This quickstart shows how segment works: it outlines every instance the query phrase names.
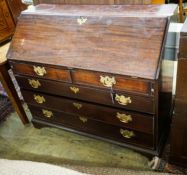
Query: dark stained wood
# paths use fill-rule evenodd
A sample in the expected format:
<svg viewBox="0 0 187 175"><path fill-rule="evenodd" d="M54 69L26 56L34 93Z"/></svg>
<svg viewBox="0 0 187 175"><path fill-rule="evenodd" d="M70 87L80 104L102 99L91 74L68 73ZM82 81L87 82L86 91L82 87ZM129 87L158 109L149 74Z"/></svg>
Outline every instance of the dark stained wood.
<svg viewBox="0 0 187 175"><path fill-rule="evenodd" d="M182 58L187 58L187 48L186 50L187 42L187 19L184 23L183 27L181 31L181 35L182 37L180 39L179 55L180 53L179 58L179 59Z"/></svg>
<svg viewBox="0 0 187 175"><path fill-rule="evenodd" d="M24 89L33 90L37 92L43 92L54 95L63 96L76 99L84 100L89 102L93 102L102 104L106 104L113 105L112 100L112 96L114 95L110 93L113 93L109 90L98 89L89 87L81 86L75 84L67 83L63 83L54 81L38 79L39 78L20 76L16 75L16 78L18 82L20 87ZM29 84L29 80L33 80L38 81L40 82L40 86L38 88L34 88ZM72 88L76 88L80 89L76 93L70 89ZM55 86L55 91L54 89Z"/></svg>
<svg viewBox="0 0 187 175"><path fill-rule="evenodd" d="M21 120L23 124L25 124L29 123L29 121L27 117L20 101L14 86L8 73L8 68L9 70L8 63L6 62L2 63L0 63L0 80L12 103L12 105L13 105Z"/></svg>
<svg viewBox="0 0 187 175"><path fill-rule="evenodd" d="M46 95L41 93L29 91L22 90L23 95L26 102L28 103L32 103L37 104L33 97L35 93L37 95L44 96L46 100L46 101L43 105L47 107L54 107L58 109L65 108L64 110L68 110L68 107L72 109L69 110L74 110L74 112L78 112L74 107L73 109L72 103L83 103L76 100L67 100L60 98L55 97L50 95ZM154 106L154 100L150 98L140 97L142 96L136 96L125 93L122 94L126 96L124 97L130 97L132 101L132 103L131 104L123 105L118 104L118 103L115 99L113 106L120 107L125 109L136 110L134 111L144 112L152 114L154 114L155 111ZM112 99L111 102L107 102L106 105L112 105ZM116 94L114 94L114 99L116 95ZM120 93L120 94L118 93L119 95L123 95ZM85 100L86 102L86 99Z"/></svg>
<svg viewBox="0 0 187 175"><path fill-rule="evenodd" d="M128 128L114 126L112 125L107 125L101 122L96 121L91 119L89 119L85 122L82 122L79 117L81 116L74 116L64 113L55 112L53 118L46 118L40 115L41 114L37 115L38 113L32 110L30 111L33 113L33 117L42 120L47 121L51 123L56 123L60 125L62 125L69 128L74 128L77 130L83 131L88 133L100 136L121 142L129 143L137 145L141 147L145 147L153 149L154 143L151 135L135 131L133 131L135 135L134 137L128 139L123 137L120 133L120 129L126 129ZM128 130L131 131L133 130Z"/></svg>
<svg viewBox="0 0 187 175"><path fill-rule="evenodd" d="M8 5L12 15L15 22L16 23L19 16L21 12L27 8L27 5L22 3L22 1L20 0L7 0Z"/></svg>
<svg viewBox="0 0 187 175"><path fill-rule="evenodd" d="M26 5L21 2L21 0L1 0L0 3L0 43L10 38L14 33L15 29L15 25L17 21L17 19L21 12L22 11L26 9Z"/></svg>
<svg viewBox="0 0 187 175"><path fill-rule="evenodd" d="M187 167L187 154L186 147L187 143L186 138L187 133L186 126L186 121L187 123L186 117L184 118L182 118L182 116L186 116L186 112L182 112L180 113L176 113L173 117L172 125L171 126L171 141L170 158L170 162L177 165ZM180 116L182 119L177 118ZM175 102L178 104L179 104L177 101Z"/></svg>
<svg viewBox="0 0 187 175"><path fill-rule="evenodd" d="M32 9L23 12L20 18L14 38L7 56L16 76L21 88L22 93L33 114L33 120L34 125L53 126L82 133L107 140L124 146L128 145L132 148L156 155L160 153L164 142L166 133L169 123L169 113L171 109L171 94L168 93L168 100L161 100L161 82L162 78L160 72L161 63L166 35L169 23L169 19L175 10L176 5L160 5L156 6L148 5L144 5L140 6L136 5L131 6L115 5L95 5L91 6L87 5L40 5ZM121 127L135 132L136 137L129 139L125 139L118 133ZM34 64L45 68L47 73L41 76L36 76L33 70ZM55 115L49 119L42 117L43 110L49 110L44 112L50 114L51 110ZM28 82L28 78L33 80L39 82L39 86L34 88ZM128 119L130 114L132 120L124 123L127 119L119 120L119 114ZM64 122L61 117L62 113L65 113ZM80 125L85 123L89 125ZM71 87L75 88L70 91ZM88 118L86 121L84 117Z"/></svg>
<svg viewBox="0 0 187 175"><path fill-rule="evenodd" d="M71 84L57 82L44 80L40 79L36 79L29 77L16 76L16 78L21 88L40 92L44 92L53 95L63 96L86 101L91 102L93 102L106 105L119 107L128 109L132 109L149 113L155 113L154 104L154 99L153 97L149 97L139 96L123 91L119 91L107 90L100 89L88 87ZM123 95L127 97L131 97L132 103L124 106L125 105L120 105L115 99L116 94L121 95ZM40 82L40 86L37 87L39 88L34 88L29 84L29 80L32 80ZM70 89L72 88L77 88L80 90L76 93L75 93ZM55 91L54 89L55 86Z"/></svg>
<svg viewBox="0 0 187 175"><path fill-rule="evenodd" d="M139 131L150 134L155 134L153 133L154 129L154 121L153 116L134 112L127 111L115 108L111 108L97 105L83 103L83 111L82 109L78 110L78 111L73 108L71 108L71 106L67 109L62 108L58 108L58 109L54 107L54 109L46 108L45 106L43 107L42 108L41 105L35 104L33 105L37 105L41 107L40 108L36 107L32 105L29 105L30 110L35 112L35 116L37 113L37 116L43 116L42 111L42 109L47 109L55 113L55 111L59 111L63 112L70 113L73 115L78 115L86 117L92 119L104 122L110 124L136 130ZM132 119L132 121L130 121L127 123L121 122L117 116L118 113L122 114L131 115Z"/></svg>
<svg viewBox="0 0 187 175"><path fill-rule="evenodd" d="M8 5L6 0L1 0L0 3L0 42L1 42L12 36L14 32L15 28L15 24L13 19L12 18L11 14L9 10Z"/></svg>
<svg viewBox="0 0 187 175"><path fill-rule="evenodd" d="M183 58L187 58L187 51L186 47L187 43L187 36L183 36L180 40L180 44L179 51L180 56L179 59Z"/></svg>
<svg viewBox="0 0 187 175"><path fill-rule="evenodd" d="M113 85L113 89L130 91L131 92L135 92L145 94L151 94L151 81L149 81L138 79L135 77L127 77L116 75L108 74L100 72L95 72L79 70L73 70L72 72L73 82L77 84L79 84L95 86L103 88L104 86L100 81L100 76L106 77L104 76L114 77L116 81L116 83L117 84Z"/></svg>
<svg viewBox="0 0 187 175"><path fill-rule="evenodd" d="M14 60L20 60L24 61L27 57L27 61L36 62L44 64L53 64L58 63L59 66L71 67L110 73L133 76L144 78L153 79L157 79L157 66L160 59L160 47L161 49L167 21L167 16L171 15L176 6L141 6L141 9L136 6L91 6L47 5L39 5L33 10L25 11L21 17L12 43L8 58ZM78 24L77 19L81 16L87 18L86 24L81 25ZM133 54L135 49L138 54ZM33 50L38 51L34 54ZM121 52L122 49L126 52ZM164 12L167 9L171 9L169 10Z"/></svg>
<svg viewBox="0 0 187 175"><path fill-rule="evenodd" d="M44 127L53 127L65 130L69 132L74 132L72 133L78 134L89 137L97 139L104 141L121 146L131 149L136 150L138 152L142 153L148 157L152 156L153 155L159 156L159 154L157 154L161 151L159 151L162 147L160 143L156 149L147 149L134 145L133 145L129 143L121 142L110 139L105 138L100 136L95 136L97 135L87 133L83 131L79 131L74 128L65 127L65 126L54 123L53 123L39 119L35 118L33 118L32 120L33 126L39 129L40 129Z"/></svg>
<svg viewBox="0 0 187 175"><path fill-rule="evenodd" d="M187 57L185 58L179 58L178 64L177 81L176 95L175 104L175 115L174 113L171 129L171 148L170 159L171 163L174 163L178 165L187 167L187 150L186 152L187 145L187 141L186 137L187 133L187 94L186 90L187 86Z"/></svg>
<svg viewBox="0 0 187 175"><path fill-rule="evenodd" d="M132 94L118 91L115 91L113 99L114 97L115 101L114 99L114 104L116 107L120 107L123 108L137 111L151 114L155 114L156 109L155 108L155 99L141 96L137 96ZM127 104L128 105L119 104L119 103L116 99L116 97L117 95L126 97L127 98L129 97L131 99L131 103Z"/></svg>
<svg viewBox="0 0 187 175"><path fill-rule="evenodd" d="M142 79L138 79L135 77L128 77L116 75L109 74L100 72L86 71L82 70L66 69L59 69L45 65L39 65L40 67L44 67L47 73L43 76L38 76L34 71L33 65L34 66L39 66L36 64L26 64L22 63L18 64L18 63L11 62L11 66L15 74L25 75L34 76L47 79L51 79L61 81L68 82L72 82L79 85L84 85L103 88L107 88L100 82L100 76L106 77L104 76L114 77L117 83L113 85L113 89L118 90L124 90L130 92L134 92L139 93L143 95L153 95L151 91L151 88L153 88L154 81L149 81ZM72 80L70 75L70 74L72 75Z"/></svg>
<svg viewBox="0 0 187 175"><path fill-rule="evenodd" d="M187 40L187 36L186 38L187 32L187 19L186 21L183 28L181 32L180 51L180 56L178 61L177 82L176 89L175 108L175 112L173 118L171 129L171 145L170 158L170 162L178 165L187 167L187 141L186 137L187 133L187 90L186 92L187 86L187 54L186 49L187 51L187 44L186 46Z"/></svg>
<svg viewBox="0 0 187 175"><path fill-rule="evenodd" d="M57 80L67 82L71 82L71 78L69 70L65 69L60 69L49 67L43 66L36 64L27 64L21 63L19 64L11 63L11 67L15 73L25 75L29 75L31 76L43 78ZM46 72L47 73L42 76L38 75L34 70L34 67L32 66L40 66L42 68L44 67L46 71Z"/></svg>

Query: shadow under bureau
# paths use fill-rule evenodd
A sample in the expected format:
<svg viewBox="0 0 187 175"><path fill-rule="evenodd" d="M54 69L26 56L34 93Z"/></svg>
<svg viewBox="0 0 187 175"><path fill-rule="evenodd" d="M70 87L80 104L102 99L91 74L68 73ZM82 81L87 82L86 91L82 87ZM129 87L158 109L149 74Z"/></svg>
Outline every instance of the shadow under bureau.
<svg viewBox="0 0 187 175"><path fill-rule="evenodd" d="M19 19L16 31L7 56L20 87L25 101L28 105L33 117L32 122L36 127L49 126L57 127L82 134L98 138L154 155L158 155L160 151L161 146L164 142L165 135L168 128L172 103L170 92L165 93L161 91L161 82L162 78L160 68L164 44L169 22L169 18L174 12L177 6L173 5L112 5L49 5L41 4L22 13Z"/></svg>

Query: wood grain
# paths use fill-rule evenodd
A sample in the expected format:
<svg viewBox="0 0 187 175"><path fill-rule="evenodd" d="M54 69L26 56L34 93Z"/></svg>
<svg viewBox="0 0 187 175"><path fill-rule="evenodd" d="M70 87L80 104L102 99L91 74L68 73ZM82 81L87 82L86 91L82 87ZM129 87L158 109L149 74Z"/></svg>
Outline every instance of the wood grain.
<svg viewBox="0 0 187 175"><path fill-rule="evenodd" d="M187 51L186 53L187 44L186 46L187 40L187 20L186 20L182 29L180 39L180 51L178 63L177 80L176 89L175 108L175 112L173 118L171 130L171 145L170 158L170 162L181 166L187 167L187 148L186 150L187 145L187 141L186 137L187 133L187 93L186 88L187 90Z"/></svg>
<svg viewBox="0 0 187 175"><path fill-rule="evenodd" d="M12 69L13 70L15 74L28 75L35 77L45 78L46 79L51 79L66 82L71 82L71 78L69 70L65 69L61 69L50 67L48 67L36 64L28 64L20 63L10 62ZM46 72L46 74L42 76L39 76L34 70L34 66L38 66L42 68L45 68Z"/></svg>
<svg viewBox="0 0 187 175"><path fill-rule="evenodd" d="M127 8L127 6L71 6L57 6L44 5L37 7L35 11L24 12L20 19L17 30L14 36L8 58L14 60L25 60L26 57L28 61L46 64L56 64L71 68L76 68L99 71L124 75L134 76L144 78L153 79L157 78L156 73L160 56L160 47L161 49L167 21L167 18L159 18L159 15L163 16L168 13L162 14L157 13L164 7L160 6L141 7L138 11L134 9L136 7ZM84 25L79 25L77 22L77 18L82 15L88 19ZM136 17L140 14L145 15L142 10L146 10L146 17ZM149 16L155 16L158 18L149 18ZM168 6L169 8L173 8L173 6ZM44 10L45 9L52 9L50 10Z"/></svg>
<svg viewBox="0 0 187 175"><path fill-rule="evenodd" d="M0 3L0 42L1 42L12 36L14 32L15 28L15 24L13 18L12 20L11 12L9 10L8 5L6 0L1 0Z"/></svg>
<svg viewBox="0 0 187 175"><path fill-rule="evenodd" d="M34 95L38 95L42 96L46 99L47 99L45 103L41 104L40 105L51 108L60 109L62 109L68 111L72 111L73 113L80 112L80 111L85 112L84 109L88 107L91 110L93 110L93 106L91 104L76 100L72 99L71 100L53 96L44 94L42 93L35 92L22 90L22 93L26 102L29 103L37 105L37 103L34 99ZM137 111L152 114L154 114L156 109L155 110L154 99L141 96L136 96L132 94L122 93L116 93L119 95L123 95L126 97L130 97L132 101L133 102L127 105L122 105L118 103L115 99L115 95L117 94L114 94L113 101L112 100L108 102L106 102L106 105L114 106L120 108L124 108L124 109ZM75 110L77 109L73 107L73 103L79 103L85 107L80 110Z"/></svg>
<svg viewBox="0 0 187 175"><path fill-rule="evenodd" d="M58 112L54 112L55 116L53 118L49 119L46 118L41 115L34 110L32 110L33 115L34 119L38 119L49 122L50 123L55 123L68 128L73 128L77 130L78 131L83 131L87 133L93 134L97 136L101 136L104 138L106 138L121 142L128 143L139 146L140 147L146 148L153 149L154 145L153 137L151 134L147 134L136 131L133 131L135 135L134 137L128 139L123 137L120 133L120 129L128 129L124 127L119 127L112 125L106 125L105 123L90 119L86 120L88 121L84 123L79 119L79 116L73 116L66 113Z"/></svg>
<svg viewBox="0 0 187 175"><path fill-rule="evenodd" d="M167 93L167 98L162 98L161 87L161 78L160 69L164 45L170 17L176 9L176 5L63 5L39 5L32 9L23 12L18 24L17 29L8 54L9 63L13 64L14 72L19 83L25 100L30 107L33 114L33 122L35 126L39 125L56 127L95 137L104 138L102 139L123 145L128 145L132 148L156 155L160 153L164 142L169 123L169 113L171 109L171 93ZM118 134L121 127L133 131L137 137L127 140ZM49 73L41 77L35 75L32 69L33 65L39 65L45 67ZM50 110L54 112L54 118L47 119L42 116L41 109ZM132 121L127 123L121 122L117 116L118 112L124 116L131 115ZM31 78L41 82L39 88L31 88L27 78ZM113 86L103 86L107 83L99 80L104 77L108 83L112 76L113 82ZM84 122L80 120L79 116L89 118ZM70 91L71 85L74 89L80 88L77 92ZM86 122L89 125L82 125ZM19 69L15 69L18 64ZM68 74L63 74L64 70Z"/></svg>
<svg viewBox="0 0 187 175"><path fill-rule="evenodd" d="M83 70L72 70L72 78L74 83L78 84L94 86L102 88L106 88L100 81L100 76L106 77L107 76L111 78L112 77L114 77L117 83L112 86L112 89L117 90L121 90L138 93L146 95L151 95L151 84L153 83L152 81L148 81L143 79L139 79L135 77L128 77L112 74L105 73L101 72L94 72Z"/></svg>
<svg viewBox="0 0 187 175"><path fill-rule="evenodd" d="M120 90L124 91L131 92L143 95L152 96L151 88L154 83L154 81L143 79L139 79L136 77L123 76L112 74L105 73L101 72L89 71L73 69L73 68L69 69L63 68L65 69L61 69L54 66L43 65L35 63L29 63L31 64L26 63L14 62L10 62L12 68L15 74L22 75L31 76L46 79L51 79L64 82L71 82L74 84L81 85L85 85L95 87L99 87L105 89L111 90L112 89L105 86L104 86L102 82L100 81L101 77L99 76L107 77L105 76L114 77L116 82L112 87L113 90ZM37 66L44 67L47 73L43 76L38 76L34 70L33 66Z"/></svg>
<svg viewBox="0 0 187 175"><path fill-rule="evenodd" d="M81 116L91 119L103 122L107 124L114 125L120 127L125 127L129 129L133 129L134 130L144 132L142 133L154 134L154 117L150 115L144 115L139 113L122 110L114 108L103 107L99 106L95 106L92 111L85 111L85 113L71 113L72 115L79 116L77 115ZM43 114L42 111L42 109L46 109L46 108L38 107L31 105L29 105L29 109L34 112L32 112L34 116L36 116L46 118ZM132 121L128 123L121 122L117 117L117 113L129 115L131 115L132 119ZM47 108L49 110L53 112L55 118L56 117L60 117L57 111L64 112L60 110L56 110ZM140 124L141 122L141 126Z"/></svg>

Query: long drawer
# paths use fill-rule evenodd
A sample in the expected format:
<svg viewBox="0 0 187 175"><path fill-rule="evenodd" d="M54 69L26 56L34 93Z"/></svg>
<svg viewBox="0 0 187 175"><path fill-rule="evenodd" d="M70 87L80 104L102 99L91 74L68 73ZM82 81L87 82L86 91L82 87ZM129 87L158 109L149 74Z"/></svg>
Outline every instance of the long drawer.
<svg viewBox="0 0 187 175"><path fill-rule="evenodd" d="M85 86L75 85L71 83L64 83L55 81L47 80L40 79L26 76L18 76L17 74L16 78L21 88L42 92L48 93L54 95L58 95L86 101L91 102L117 107L138 111L153 114L155 113L154 98L152 97L140 96L125 92L106 89L102 89L90 87Z"/></svg>
<svg viewBox="0 0 187 175"><path fill-rule="evenodd" d="M54 109L59 111L63 111L71 114L83 116L89 118L96 120L102 121L106 123L122 126L147 133L153 134L154 132L154 116L152 115L147 115L135 112L132 112L116 108L112 108L100 105L99 105L88 103L81 101L64 98L57 97L48 95L45 94L28 91L23 90L22 93L24 97L25 100L28 104L37 105L45 109L46 108Z"/></svg>
<svg viewBox="0 0 187 175"><path fill-rule="evenodd" d="M91 119L82 116L78 116L72 115L66 113L55 111L54 110L49 112L49 110L34 106L29 105L31 112L32 113L34 118L38 120L47 121L47 123L52 123L67 127L68 128L72 128L76 130L81 131L98 136L109 139L119 142L126 143L128 143L140 146L140 147L144 147L152 149L154 148L154 142L153 135L140 132L132 130L130 130L124 127L119 127L114 125L110 125Z"/></svg>
<svg viewBox="0 0 187 175"><path fill-rule="evenodd" d="M55 80L68 82L72 81L76 84L86 85L94 87L98 87L106 89L122 90L131 92L145 95L152 96L154 95L153 92L155 89L154 85L154 81L144 79L140 79L136 77L129 77L121 75L111 74L101 72L91 71L82 70L76 69L71 69L73 68L68 69L60 67L51 66L47 65L43 65L31 63L30 64L14 62L11 62L11 65L14 72L16 74L24 75L28 75L36 77L40 77L46 79L51 79Z"/></svg>

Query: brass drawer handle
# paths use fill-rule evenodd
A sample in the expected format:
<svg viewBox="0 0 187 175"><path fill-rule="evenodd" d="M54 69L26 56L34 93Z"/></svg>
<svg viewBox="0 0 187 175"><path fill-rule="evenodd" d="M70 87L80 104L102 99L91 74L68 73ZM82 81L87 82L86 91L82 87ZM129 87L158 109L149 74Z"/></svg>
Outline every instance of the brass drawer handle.
<svg viewBox="0 0 187 175"><path fill-rule="evenodd" d="M79 119L84 123L86 123L88 120L86 117L80 116L79 115Z"/></svg>
<svg viewBox="0 0 187 175"><path fill-rule="evenodd" d="M82 104L78 103L73 103L73 106L79 110L81 107L82 109Z"/></svg>
<svg viewBox="0 0 187 175"><path fill-rule="evenodd" d="M126 123L132 122L132 118L131 115L122 114L118 112L117 112L116 116L121 122Z"/></svg>
<svg viewBox="0 0 187 175"><path fill-rule="evenodd" d="M132 131L121 129L120 130L120 134L125 138L129 139L133 137L135 137L135 133Z"/></svg>
<svg viewBox="0 0 187 175"><path fill-rule="evenodd" d="M81 17L81 16L77 19L77 23L80 25L84 24L85 22L86 24L87 18L83 17Z"/></svg>
<svg viewBox="0 0 187 175"><path fill-rule="evenodd" d="M42 104L47 101L45 99L43 96L38 95L34 95L34 99L37 103Z"/></svg>
<svg viewBox="0 0 187 175"><path fill-rule="evenodd" d="M44 67L37 66L33 66L34 72L39 76L44 76L46 73L47 75L47 73Z"/></svg>
<svg viewBox="0 0 187 175"><path fill-rule="evenodd" d="M126 96L116 94L115 99L120 105L127 105L131 103L132 103L131 97L124 97Z"/></svg>
<svg viewBox="0 0 187 175"><path fill-rule="evenodd" d="M100 82L106 87L111 87L116 84L116 82L115 77L104 76L100 76Z"/></svg>
<svg viewBox="0 0 187 175"><path fill-rule="evenodd" d="M36 89L40 87L38 86L41 86L40 82L38 81L40 80L28 79L28 81L31 86L31 87Z"/></svg>
<svg viewBox="0 0 187 175"><path fill-rule="evenodd" d="M53 112L48 110L42 109L42 112L45 117L49 118L53 117Z"/></svg>
<svg viewBox="0 0 187 175"><path fill-rule="evenodd" d="M77 94L79 92L79 88L75 87L70 87L70 89L73 93Z"/></svg>

